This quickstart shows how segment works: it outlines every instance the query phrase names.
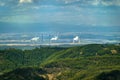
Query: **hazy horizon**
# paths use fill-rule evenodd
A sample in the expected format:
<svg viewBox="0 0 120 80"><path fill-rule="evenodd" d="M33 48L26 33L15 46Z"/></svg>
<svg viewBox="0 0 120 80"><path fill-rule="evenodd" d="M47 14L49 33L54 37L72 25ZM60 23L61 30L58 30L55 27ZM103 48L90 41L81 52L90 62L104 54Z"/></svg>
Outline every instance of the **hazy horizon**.
<svg viewBox="0 0 120 80"><path fill-rule="evenodd" d="M95 43L93 42L102 43L119 43L120 37L119 38L120 26L120 1L118 0L48 0L0 0L0 40L0 44L22 44L27 42L29 45L30 40L35 37L40 37L40 41L41 39L41 32L45 32L45 42L48 43L48 40L51 38L57 35L56 32L61 33L63 35L59 35L59 39L58 42L72 42L71 40L76 36L80 37L82 41L82 43ZM48 34L52 36L49 38L46 34ZM26 35L29 37L20 37L24 35ZM69 33L70 31L70 35L65 35ZM52 31L55 34L51 34ZM81 34L76 34L77 32ZM15 34L13 36L12 32L13 33ZM39 40L38 43L40 43ZM16 33L21 33L19 34ZM20 42L22 41L23 43Z"/></svg>

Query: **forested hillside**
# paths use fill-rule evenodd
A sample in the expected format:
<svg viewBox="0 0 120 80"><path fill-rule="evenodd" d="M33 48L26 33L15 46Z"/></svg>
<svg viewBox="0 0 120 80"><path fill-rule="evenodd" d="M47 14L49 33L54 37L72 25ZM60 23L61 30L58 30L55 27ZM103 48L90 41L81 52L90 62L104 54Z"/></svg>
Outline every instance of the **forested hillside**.
<svg viewBox="0 0 120 80"><path fill-rule="evenodd" d="M100 44L91 44L87 45L74 47L70 47L66 48L62 47L44 47L36 48L32 50L25 50L13 49L9 49L1 50L0 53L0 80L119 80L120 78L120 45L116 45Z"/></svg>
<svg viewBox="0 0 120 80"><path fill-rule="evenodd" d="M11 48L11 49L0 50L0 72L4 72L5 70L5 72L11 70L21 67L31 67L29 66L35 67L39 67L41 63L51 55L56 52L60 52L59 51L64 49L65 48L61 48L55 47L56 48L52 47L42 47L40 48L36 48L32 50L26 50L22 51L24 50L15 49Z"/></svg>

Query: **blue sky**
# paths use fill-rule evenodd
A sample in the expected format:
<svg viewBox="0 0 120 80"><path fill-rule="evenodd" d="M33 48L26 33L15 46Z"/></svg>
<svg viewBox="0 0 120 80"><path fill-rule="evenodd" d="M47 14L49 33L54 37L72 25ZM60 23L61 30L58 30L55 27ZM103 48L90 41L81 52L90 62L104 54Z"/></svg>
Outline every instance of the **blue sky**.
<svg viewBox="0 0 120 80"><path fill-rule="evenodd" d="M65 25L63 24L76 25L95 26L111 27L115 27L119 28L120 26L120 0L0 0L0 23L12 23L12 24L17 23L23 24L25 23L29 24L30 23L37 23L54 24L60 24ZM2 26L1 24L0 25Z"/></svg>

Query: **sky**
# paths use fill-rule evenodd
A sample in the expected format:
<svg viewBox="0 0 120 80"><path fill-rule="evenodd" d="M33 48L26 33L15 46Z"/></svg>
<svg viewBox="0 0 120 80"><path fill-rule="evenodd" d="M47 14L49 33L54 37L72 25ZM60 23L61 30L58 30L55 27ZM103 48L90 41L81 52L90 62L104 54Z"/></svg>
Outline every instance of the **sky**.
<svg viewBox="0 0 120 80"><path fill-rule="evenodd" d="M103 27L111 27L118 30L120 26L120 0L0 0L0 25L1 29L0 31L5 30L9 27L10 29L11 25L18 24L14 26L16 27L15 28L25 27L30 27L27 25L27 26L23 24L45 24L46 24L54 26L58 26L61 25L65 27L65 25L73 25L73 27L77 25L78 26L82 26ZM39 25L38 25L39 27L41 26ZM7 27L7 28L4 27L8 26ZM58 30L60 28L59 26ZM42 28L44 28L43 26ZM7 24L9 25L6 25ZM24 25L21 25L22 24Z"/></svg>

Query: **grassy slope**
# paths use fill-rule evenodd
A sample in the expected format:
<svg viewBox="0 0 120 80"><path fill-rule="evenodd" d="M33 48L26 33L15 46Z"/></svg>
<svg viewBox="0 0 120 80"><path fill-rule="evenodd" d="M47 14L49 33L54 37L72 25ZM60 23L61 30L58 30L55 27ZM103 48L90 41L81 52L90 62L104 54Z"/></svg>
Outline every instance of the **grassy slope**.
<svg viewBox="0 0 120 80"><path fill-rule="evenodd" d="M45 62L41 65L44 66L42 67L49 68L52 69L54 67L59 69L59 68L61 69L59 73L56 72L56 74L59 74L60 72L60 75L57 75L57 78L61 80L93 80L95 77L96 76L105 71L105 72L107 71L116 70L120 70L120 55L119 57L120 50L120 46L108 45L97 45L93 44L95 45L87 45L79 47L75 47L65 50L58 52L47 58ZM48 68L48 72L49 72L49 70ZM51 70L50 71L51 73Z"/></svg>
<svg viewBox="0 0 120 80"><path fill-rule="evenodd" d="M91 78L93 78L100 73L104 71L119 70L120 70L120 57L114 56L115 57L109 56L102 56L98 57L89 57L85 58L71 59L66 59L54 61L50 63L45 65L46 68L48 68L52 69L53 67L60 68L62 73L57 77L61 80L80 80L78 79L83 80L81 79L86 80L94 80Z"/></svg>
<svg viewBox="0 0 120 80"><path fill-rule="evenodd" d="M25 63L27 59L29 62L29 64L27 63L26 65L31 65L31 67L34 67L34 64L42 64L37 66L44 68L42 69L46 70L47 74L52 75L54 79L65 80L93 80L103 72L109 72L113 70L120 70L120 46L112 45L105 45L91 44L93 45L88 45L76 47L74 47L67 49L56 48L48 49L49 48L37 49L39 48L29 51L24 51L23 55L24 54L26 54L28 55L24 58L23 62ZM9 64L10 59L8 59L9 57L5 59L3 58L2 57L3 61L1 61L1 64L4 65L4 64L2 64L5 61L8 61ZM28 54L32 54L31 56L29 55ZM14 56L15 58L17 57L15 56ZM13 61L12 64L14 64ZM22 67L20 66L19 66L17 67ZM18 60L19 62L19 59Z"/></svg>

